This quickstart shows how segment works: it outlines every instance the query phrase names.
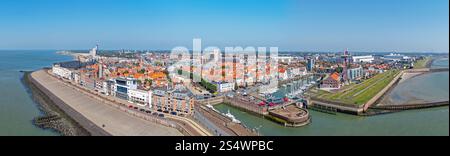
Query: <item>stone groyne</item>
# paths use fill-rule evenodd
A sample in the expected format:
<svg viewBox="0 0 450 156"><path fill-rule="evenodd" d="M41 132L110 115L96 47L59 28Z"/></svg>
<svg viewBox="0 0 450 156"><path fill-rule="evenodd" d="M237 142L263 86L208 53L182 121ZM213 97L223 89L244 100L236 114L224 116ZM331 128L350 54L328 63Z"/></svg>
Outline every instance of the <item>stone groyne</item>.
<svg viewBox="0 0 450 156"><path fill-rule="evenodd" d="M392 105L376 106L370 107L370 109L383 110L389 110L396 111L405 110L422 109L428 108L439 107L447 106L449 105L449 101L439 101L441 102L436 102L424 103L416 104L398 105Z"/></svg>

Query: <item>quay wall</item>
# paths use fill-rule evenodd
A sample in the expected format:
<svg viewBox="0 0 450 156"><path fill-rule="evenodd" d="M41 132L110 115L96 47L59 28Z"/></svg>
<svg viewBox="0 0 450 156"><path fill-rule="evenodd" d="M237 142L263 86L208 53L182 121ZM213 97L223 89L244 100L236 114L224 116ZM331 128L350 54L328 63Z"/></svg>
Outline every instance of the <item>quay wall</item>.
<svg viewBox="0 0 450 156"><path fill-rule="evenodd" d="M322 107L333 108L338 112L349 114L358 115L364 112L364 110L363 106L359 106L343 103L332 101L328 101L321 99L311 98L311 105L316 106Z"/></svg>
<svg viewBox="0 0 450 156"><path fill-rule="evenodd" d="M196 100L196 105L208 105L208 104L212 105L216 105L224 103L224 101L225 97L221 96L220 97L210 98L211 99Z"/></svg>
<svg viewBox="0 0 450 156"><path fill-rule="evenodd" d="M307 112L306 113L303 117L299 118L291 118L277 113L271 112L269 112L269 115L274 117L279 118L286 121L287 122L283 123L285 127L299 127L307 125L311 122L311 117L308 111L307 110L303 110Z"/></svg>
<svg viewBox="0 0 450 156"><path fill-rule="evenodd" d="M232 120L224 116L218 112L216 112L204 106L196 106L198 107L194 108L196 113L194 114L194 118L198 121L203 125L205 126L215 134L219 136L255 136L258 135L243 125L241 124L233 123Z"/></svg>
<svg viewBox="0 0 450 156"><path fill-rule="evenodd" d="M206 105L211 105L226 104L231 106L251 113L255 113L257 115L268 115L268 111L267 108L265 108L261 109L261 108L253 104L247 103L244 101L237 100L228 98L229 97L221 96L220 97L212 98L204 100L197 100L196 103L197 106Z"/></svg>
<svg viewBox="0 0 450 156"><path fill-rule="evenodd" d="M206 117L203 114L199 113L195 113L194 115L194 119L198 122L203 126L209 130L214 133L215 136L233 136L229 134L224 130L220 128L211 121Z"/></svg>
<svg viewBox="0 0 450 156"><path fill-rule="evenodd" d="M225 98L223 102L231 106L245 111L251 113L258 115L268 115L269 113L267 109L268 108L262 108L258 106L253 104L245 103L244 101L240 101L227 98Z"/></svg>

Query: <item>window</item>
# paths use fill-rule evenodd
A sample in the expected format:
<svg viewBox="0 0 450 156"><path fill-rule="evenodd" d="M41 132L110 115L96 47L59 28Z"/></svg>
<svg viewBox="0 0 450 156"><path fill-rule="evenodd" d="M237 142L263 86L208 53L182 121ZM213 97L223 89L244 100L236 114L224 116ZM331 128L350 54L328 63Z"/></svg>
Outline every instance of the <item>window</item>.
<svg viewBox="0 0 450 156"><path fill-rule="evenodd" d="M117 87L117 91L123 93L128 93L128 89L124 87L118 86Z"/></svg>
<svg viewBox="0 0 450 156"><path fill-rule="evenodd" d="M180 110L182 109L182 101L181 100L177 100L177 109Z"/></svg>
<svg viewBox="0 0 450 156"><path fill-rule="evenodd" d="M118 80L116 80L116 82L118 85L122 85L125 86L126 85L126 81Z"/></svg>

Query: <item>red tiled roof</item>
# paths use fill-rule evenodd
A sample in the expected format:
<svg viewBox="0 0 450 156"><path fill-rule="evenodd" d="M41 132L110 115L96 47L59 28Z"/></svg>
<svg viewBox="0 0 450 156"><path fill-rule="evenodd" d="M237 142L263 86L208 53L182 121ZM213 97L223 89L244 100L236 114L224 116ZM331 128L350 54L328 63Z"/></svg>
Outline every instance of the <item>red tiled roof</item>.
<svg viewBox="0 0 450 156"><path fill-rule="evenodd" d="M339 81L340 77L339 73L336 72L331 75L330 76L331 78L337 81Z"/></svg>

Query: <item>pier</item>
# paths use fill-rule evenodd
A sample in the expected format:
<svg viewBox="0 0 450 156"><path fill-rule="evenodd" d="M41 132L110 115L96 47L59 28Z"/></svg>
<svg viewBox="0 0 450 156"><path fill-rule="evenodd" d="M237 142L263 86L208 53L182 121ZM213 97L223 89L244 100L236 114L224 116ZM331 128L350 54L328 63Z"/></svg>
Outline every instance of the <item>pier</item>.
<svg viewBox="0 0 450 156"><path fill-rule="evenodd" d="M370 107L370 109L383 110L406 110L421 109L437 107L449 106L449 101L441 101L439 102L435 102L425 103L415 104L397 105L386 105L376 106Z"/></svg>
<svg viewBox="0 0 450 156"><path fill-rule="evenodd" d="M445 72L447 71L448 73L449 69L450 68L423 68L419 69L409 69L404 71L404 72L409 73L422 73L437 72Z"/></svg>

